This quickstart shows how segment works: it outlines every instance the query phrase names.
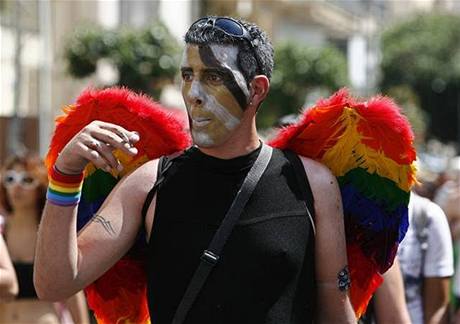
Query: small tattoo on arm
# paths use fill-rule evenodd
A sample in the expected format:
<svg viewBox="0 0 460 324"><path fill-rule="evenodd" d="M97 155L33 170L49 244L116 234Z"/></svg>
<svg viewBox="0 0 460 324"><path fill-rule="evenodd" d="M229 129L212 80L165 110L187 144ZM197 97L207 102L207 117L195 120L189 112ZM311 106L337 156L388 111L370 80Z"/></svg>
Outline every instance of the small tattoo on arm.
<svg viewBox="0 0 460 324"><path fill-rule="evenodd" d="M103 216L96 214L95 214L92 220L92 222L101 224L102 226L109 235L111 235L111 236L116 234L109 220L108 222Z"/></svg>
<svg viewBox="0 0 460 324"><path fill-rule="evenodd" d="M351 281L349 273L348 266L345 266L338 274L337 278L338 278L337 282L339 290L341 291L345 291L349 289L351 285Z"/></svg>

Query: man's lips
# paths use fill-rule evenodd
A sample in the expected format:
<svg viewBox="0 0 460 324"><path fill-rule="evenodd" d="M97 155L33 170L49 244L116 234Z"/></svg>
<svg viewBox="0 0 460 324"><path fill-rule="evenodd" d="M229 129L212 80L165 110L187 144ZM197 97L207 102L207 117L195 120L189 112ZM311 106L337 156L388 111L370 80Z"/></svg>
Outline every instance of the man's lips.
<svg viewBox="0 0 460 324"><path fill-rule="evenodd" d="M211 118L198 117L196 118L192 118L192 125L195 127L203 127L207 125L211 122Z"/></svg>

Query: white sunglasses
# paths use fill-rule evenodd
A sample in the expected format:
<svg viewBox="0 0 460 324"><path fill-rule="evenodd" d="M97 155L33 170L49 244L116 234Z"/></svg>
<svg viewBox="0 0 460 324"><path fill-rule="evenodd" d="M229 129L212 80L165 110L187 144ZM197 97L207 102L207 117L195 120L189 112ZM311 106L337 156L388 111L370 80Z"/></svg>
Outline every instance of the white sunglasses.
<svg viewBox="0 0 460 324"><path fill-rule="evenodd" d="M10 171L6 171L4 175L3 174L2 182L5 188L7 188L11 187L16 184L17 184L24 188L25 189L32 189L37 187L38 185L38 180L33 177L28 173L23 171L19 172L12 170L8 170Z"/></svg>

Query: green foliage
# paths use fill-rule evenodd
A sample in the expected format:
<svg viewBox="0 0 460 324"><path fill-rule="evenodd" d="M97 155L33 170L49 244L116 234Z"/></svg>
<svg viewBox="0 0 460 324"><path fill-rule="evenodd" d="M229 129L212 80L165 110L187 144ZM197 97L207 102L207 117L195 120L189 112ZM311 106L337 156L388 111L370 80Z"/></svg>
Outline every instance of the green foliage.
<svg viewBox="0 0 460 324"><path fill-rule="evenodd" d="M258 120L259 126L263 128L272 126L280 117L289 114L298 112L304 105L306 101L307 95L313 91L330 93L347 84L347 65L345 56L339 51L333 47L315 48L310 47L293 43L286 43L277 47L275 51L275 67L271 82L271 89L269 95L259 113Z"/></svg>
<svg viewBox="0 0 460 324"><path fill-rule="evenodd" d="M65 58L68 64L68 70L71 75L76 78L82 78L90 75L96 71L96 64L99 59L106 56L109 51L104 41L105 35L102 29L95 27L91 29L85 28L77 29L73 36L68 41L67 47L65 49Z"/></svg>
<svg viewBox="0 0 460 324"><path fill-rule="evenodd" d="M436 136L443 140L454 140L458 135L457 114L460 104L460 16L433 14L418 16L411 20L392 27L382 35L382 48L383 52L382 65L382 75L381 86L385 90L395 86L406 85L411 87L420 100L420 105L430 116L431 124L429 135Z"/></svg>
<svg viewBox="0 0 460 324"><path fill-rule="evenodd" d="M126 86L134 90L144 92L157 97L163 85L168 82L172 82L177 72L180 55L180 48L177 42L164 25L159 22L146 29L140 30L131 29L107 30L97 27L86 27L77 29L68 41L65 51L65 58L68 64L68 72L75 78L87 77L96 71L97 63L100 59L107 59L112 62L119 72L119 79L117 85Z"/></svg>

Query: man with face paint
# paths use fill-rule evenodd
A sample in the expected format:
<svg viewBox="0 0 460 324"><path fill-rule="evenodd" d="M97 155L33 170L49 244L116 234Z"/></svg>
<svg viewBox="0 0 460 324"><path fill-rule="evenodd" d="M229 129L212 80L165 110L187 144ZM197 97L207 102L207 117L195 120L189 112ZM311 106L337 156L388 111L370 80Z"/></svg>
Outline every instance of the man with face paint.
<svg viewBox="0 0 460 324"><path fill-rule="evenodd" d="M187 109L192 137L195 145L174 159L173 166L143 216L141 211L148 193L157 177L158 160L148 162L120 182L107 199L92 221L76 237L75 232L76 206L63 207L48 203L45 209L39 235L35 275L37 292L44 299L61 299L83 288L96 279L126 253L143 226L148 236L148 296L152 323L170 323L205 250L230 206L244 179L260 152L262 145L257 133L255 115L268 93L273 66L273 48L264 32L254 24L229 18L207 17L192 24L185 37L186 44L181 65L182 93ZM349 284L341 199L336 179L327 168L312 160L274 149L268 165L225 246L222 256L188 313L185 323L329 323L354 323L355 319L347 291ZM93 122L76 135L61 152L55 166L63 174L80 174L89 160L101 169L117 168L118 162L107 147L118 148L131 155L137 151L128 144L139 141L138 135L116 125L100 122ZM314 201L304 201L306 191L311 191ZM307 205L314 216L314 222L307 210Z"/></svg>
<svg viewBox="0 0 460 324"><path fill-rule="evenodd" d="M181 71L183 79L182 90L190 119L193 139L195 143L202 147L211 147L224 143L235 128L240 124L243 113L248 103L249 90L242 74L236 67L237 53L237 48L226 49L222 46L215 45L205 47L191 46L187 47L183 60ZM214 56L214 51L220 54L219 60Z"/></svg>

